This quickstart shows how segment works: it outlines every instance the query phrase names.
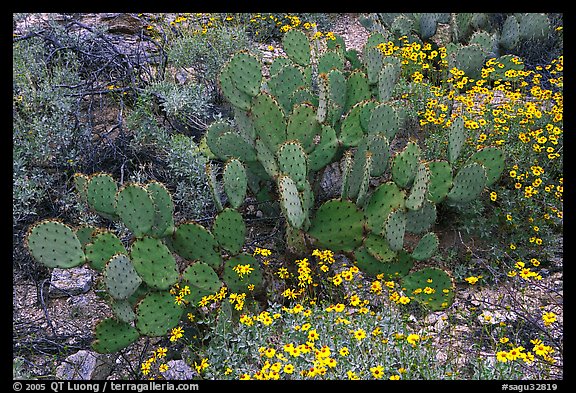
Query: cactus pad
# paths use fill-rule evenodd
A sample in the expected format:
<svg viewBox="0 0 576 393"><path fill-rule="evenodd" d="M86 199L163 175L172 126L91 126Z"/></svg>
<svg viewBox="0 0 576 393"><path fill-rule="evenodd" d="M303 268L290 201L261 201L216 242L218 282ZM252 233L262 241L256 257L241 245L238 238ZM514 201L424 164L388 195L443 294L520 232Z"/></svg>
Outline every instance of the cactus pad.
<svg viewBox="0 0 576 393"><path fill-rule="evenodd" d="M172 248L182 257L192 261L197 260L203 262L216 269L220 267L222 261L220 256L216 251L218 245L212 234L200 224L192 222L180 224L172 237Z"/></svg>
<svg viewBox="0 0 576 393"><path fill-rule="evenodd" d="M407 198L405 204L406 208L410 210L416 210L421 209L426 199L427 194L428 190L428 186L430 181L430 173L428 168L424 163L419 164L417 172L411 188L410 193Z"/></svg>
<svg viewBox="0 0 576 393"><path fill-rule="evenodd" d="M117 217L115 209L115 196L118 190L117 184L109 174L101 173L96 173L91 176L86 188L87 201L90 207L100 215L105 218L113 220Z"/></svg>
<svg viewBox="0 0 576 393"><path fill-rule="evenodd" d="M486 170L486 186L490 186L496 182L500 177L505 167L504 152L502 149L495 147L486 147L477 151L470 157L469 162L475 162L483 165Z"/></svg>
<svg viewBox="0 0 576 393"><path fill-rule="evenodd" d="M410 141L403 150L394 156L392 166L392 177L395 183L400 187L405 188L409 187L412 183L416 174L419 164L420 150L416 142Z"/></svg>
<svg viewBox="0 0 576 393"><path fill-rule="evenodd" d="M67 225L55 220L45 220L33 225L29 230L26 236L26 245L32 256L38 261L50 268L71 268L82 264L87 261L80 242L73 230Z"/></svg>
<svg viewBox="0 0 576 393"><path fill-rule="evenodd" d="M446 308L453 302L454 296L454 287L451 277L444 271L437 268L425 268L403 277L401 283L406 295L422 304L424 306L433 311L438 311Z"/></svg>
<svg viewBox="0 0 576 393"><path fill-rule="evenodd" d="M306 216L298 190L296 183L288 176L280 176L278 179L278 187L280 198L280 204L284 215L291 226L295 228L301 228Z"/></svg>
<svg viewBox="0 0 576 393"><path fill-rule="evenodd" d="M336 251L352 251L362 243L364 219L362 212L361 213L353 202L334 199L326 202L320 206L311 222L311 226L308 232L308 234L318 240L319 246Z"/></svg>
<svg viewBox="0 0 576 393"><path fill-rule="evenodd" d="M448 161L453 164L458 158L460 154L462 148L466 140L466 137L463 118L459 117L452 122L448 131Z"/></svg>
<svg viewBox="0 0 576 393"><path fill-rule="evenodd" d="M446 197L451 201L459 203L464 203L469 202L478 197L482 192L486 183L486 171L483 165L473 162L462 167L455 176L453 182L453 186Z"/></svg>
<svg viewBox="0 0 576 393"><path fill-rule="evenodd" d="M251 255L246 253L242 253L228 260L225 264L222 278L231 292L236 293L248 292L249 290L248 285L254 285L254 290L262 286L263 280L262 272L258 261ZM248 274L246 274L242 277L233 269L239 265L249 265L254 269Z"/></svg>
<svg viewBox="0 0 576 393"><path fill-rule="evenodd" d="M183 313L183 309L175 303L174 297L167 291L149 292L138 304L136 310L137 319L136 320L136 327L140 334L152 337L157 337L166 335L169 330L177 326Z"/></svg>
<svg viewBox="0 0 576 393"><path fill-rule="evenodd" d="M309 65L311 60L311 52L310 43L304 32L296 29L292 29L287 31L282 38L282 44L285 51L289 58L297 64L303 66Z"/></svg>
<svg viewBox="0 0 576 393"><path fill-rule="evenodd" d="M317 122L314 107L310 104L305 103L301 104L295 105L288 119L287 128L287 140L296 140L300 142L305 152L309 153L315 148L314 139L316 136L321 134L321 128L319 123Z"/></svg>
<svg viewBox="0 0 576 393"><path fill-rule="evenodd" d="M330 164L338 149L339 145L336 133L333 127L326 125L322 125L322 131L319 142L314 149L308 156L308 169L311 171L317 171Z"/></svg>
<svg viewBox="0 0 576 393"><path fill-rule="evenodd" d="M388 182L382 184L375 189L364 207L364 213L366 218L367 226L372 232L384 235L385 233L385 223L389 215L392 210L404 208L405 200L405 194L394 182Z"/></svg>
<svg viewBox="0 0 576 393"><path fill-rule="evenodd" d="M437 235L431 232L423 236L412 252L411 256L417 260L423 260L431 258L434 255L438 248L439 242Z"/></svg>
<svg viewBox="0 0 576 393"><path fill-rule="evenodd" d="M198 305L202 297L211 295L217 293L222 285L222 283L213 269L204 263L198 262L187 267L182 274L182 285L188 285L190 289L190 294L186 296L186 300L190 301L194 305Z"/></svg>
<svg viewBox="0 0 576 393"><path fill-rule="evenodd" d="M428 188L428 193L427 198L434 203L440 203L446 197L452 186L452 168L447 161L438 160L436 161L432 161L428 163L428 168L430 172L430 182Z"/></svg>
<svg viewBox="0 0 576 393"><path fill-rule="evenodd" d="M144 237L135 241L131 247L130 256L136 270L146 284L151 288L163 290L168 289L178 281L178 270L175 258L167 247L161 240L150 237Z"/></svg>
<svg viewBox="0 0 576 393"><path fill-rule="evenodd" d="M132 183L130 184L125 184L118 192L116 196L116 208L117 214L135 237L140 237L151 232L155 217L155 206L153 201L144 187L137 184Z"/></svg>
<svg viewBox="0 0 576 393"><path fill-rule="evenodd" d="M405 231L406 227L406 219L405 212L401 209L397 209L391 211L384 225L385 229L385 236L390 246L393 251L398 251L403 248Z"/></svg>
<svg viewBox="0 0 576 393"><path fill-rule="evenodd" d="M155 181L151 181L146 185L146 189L154 204L155 210L154 218L151 233L153 236L160 237L167 236L173 231L175 226L173 217L174 209L174 205L170 193L162 183Z"/></svg>
<svg viewBox="0 0 576 393"><path fill-rule="evenodd" d="M248 180L247 179L247 174L244 166L240 160L232 158L226 163L224 168L223 175L224 190L232 207L237 208L243 204L246 197Z"/></svg>
<svg viewBox="0 0 576 393"><path fill-rule="evenodd" d="M301 145L298 141L287 141L281 145L276 154L278 165L280 172L292 178L300 190L302 190L303 185L306 180L307 174L307 168L306 155Z"/></svg>
<svg viewBox="0 0 576 393"><path fill-rule="evenodd" d="M425 201L420 209L416 210L406 210L406 231L414 234L418 234L426 231L430 229L432 225L434 225L437 216L436 205L429 201Z"/></svg>
<svg viewBox="0 0 576 393"><path fill-rule="evenodd" d="M212 230L214 237L220 246L227 251L233 254L239 253L243 248L246 232L246 227L242 215L237 211L228 208L219 213L215 219Z"/></svg>
<svg viewBox="0 0 576 393"><path fill-rule="evenodd" d="M254 98L252 108L252 116L255 129L258 136L266 145L272 151L276 151L279 145L287 139L286 132L287 127L283 111L277 100L268 93L262 92Z"/></svg>
<svg viewBox="0 0 576 393"><path fill-rule="evenodd" d="M256 96L260 90L262 75L262 66L256 57L244 51L242 51L233 55L229 62L229 68L230 76L236 88L250 96Z"/></svg>
<svg viewBox="0 0 576 393"><path fill-rule="evenodd" d="M109 318L101 321L95 326L95 340L92 344L92 349L98 353L104 354L117 352L135 342L139 337L138 331L128 323Z"/></svg>
<svg viewBox="0 0 576 393"><path fill-rule="evenodd" d="M108 231L99 231L94 234L92 241L85 246L85 251L87 259L91 267L98 271L102 271L107 262L116 254L121 253L126 253L126 250L120 239L113 233Z"/></svg>
<svg viewBox="0 0 576 393"><path fill-rule="evenodd" d="M135 292L142 282L142 280L138 274L128 256L121 254L115 254L110 260L103 269L104 279L108 291L113 298L119 300L126 300Z"/></svg>

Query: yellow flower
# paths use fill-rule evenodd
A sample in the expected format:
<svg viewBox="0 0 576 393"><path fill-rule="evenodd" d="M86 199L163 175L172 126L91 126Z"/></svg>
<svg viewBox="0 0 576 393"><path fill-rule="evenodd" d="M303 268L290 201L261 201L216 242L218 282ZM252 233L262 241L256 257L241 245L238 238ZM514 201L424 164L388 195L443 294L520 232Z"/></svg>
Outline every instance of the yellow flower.
<svg viewBox="0 0 576 393"><path fill-rule="evenodd" d="M375 379L380 379L383 377L384 373L384 368L382 365L378 365L378 366L369 368L372 375Z"/></svg>
<svg viewBox="0 0 576 393"><path fill-rule="evenodd" d="M176 341L183 336L183 328L181 327L176 327L171 330L170 339L171 342L175 342Z"/></svg>
<svg viewBox="0 0 576 393"><path fill-rule="evenodd" d="M417 345L415 344L422 338L417 334L409 334L406 339L408 343L409 343L413 346Z"/></svg>
<svg viewBox="0 0 576 393"><path fill-rule="evenodd" d="M552 312L545 312L542 317L545 326L548 326L555 322L557 320L557 316Z"/></svg>
<svg viewBox="0 0 576 393"><path fill-rule="evenodd" d="M161 372L165 372L168 371L169 367L168 364L161 364L159 367L159 371Z"/></svg>
<svg viewBox="0 0 576 393"><path fill-rule="evenodd" d="M355 372L351 371L347 371L347 376L349 380L358 380L360 379L358 375Z"/></svg>
<svg viewBox="0 0 576 393"><path fill-rule="evenodd" d="M471 276L464 279L470 284L473 285L482 277L478 276L478 277L475 276Z"/></svg>
<svg viewBox="0 0 576 393"><path fill-rule="evenodd" d="M363 329L359 329L355 331L354 330L353 334L355 338L359 341L360 341L366 337L366 333Z"/></svg>
<svg viewBox="0 0 576 393"><path fill-rule="evenodd" d="M507 351L499 351L496 355L497 361L502 362L504 363L508 361Z"/></svg>
<svg viewBox="0 0 576 393"><path fill-rule="evenodd" d="M294 366L291 364L286 364L285 366L284 364L283 372L287 374L292 374L294 371Z"/></svg>
<svg viewBox="0 0 576 393"><path fill-rule="evenodd" d="M349 349L347 347L343 347L339 350L339 354L342 356L348 356L350 353Z"/></svg>

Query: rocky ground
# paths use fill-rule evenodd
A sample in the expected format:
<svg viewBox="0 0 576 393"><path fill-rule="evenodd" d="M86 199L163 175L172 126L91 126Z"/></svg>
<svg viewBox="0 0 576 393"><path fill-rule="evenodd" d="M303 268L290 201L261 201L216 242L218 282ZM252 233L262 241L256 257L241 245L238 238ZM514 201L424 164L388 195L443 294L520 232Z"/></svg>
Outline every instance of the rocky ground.
<svg viewBox="0 0 576 393"><path fill-rule="evenodd" d="M97 278L94 272L86 268L67 270L54 269L49 277L41 280L23 280L14 275L13 286L13 344L15 377L28 378L40 376L45 378L80 379L129 378L133 367L137 367L154 343L149 340L141 340L122 356L99 355L90 350L93 329L97 321L112 314L110 310L100 298L97 289ZM463 286L458 291L454 305L448 310L427 315L421 320L414 319L414 327L434 335L438 346L438 360L446 359L456 347L462 357L484 351L487 357L493 357L488 345L478 347L474 337L487 325L494 325L502 322L514 324L544 311L554 311L563 321L563 262L562 245L560 242L553 261L553 267L538 285L525 288L521 294L509 284L493 286ZM369 33L360 24L355 14L342 14L333 30L344 38L347 48L362 49ZM116 17L112 14L100 15L102 21L109 23L109 33L132 35L139 22L129 17ZM193 371L181 361L173 360L170 368L175 374L167 376L177 379L193 377ZM456 238L450 247L456 246L465 249L469 244ZM554 339L562 342L562 330L554 332ZM279 49L274 50L266 56L278 54ZM472 313L471 307L483 312Z"/></svg>

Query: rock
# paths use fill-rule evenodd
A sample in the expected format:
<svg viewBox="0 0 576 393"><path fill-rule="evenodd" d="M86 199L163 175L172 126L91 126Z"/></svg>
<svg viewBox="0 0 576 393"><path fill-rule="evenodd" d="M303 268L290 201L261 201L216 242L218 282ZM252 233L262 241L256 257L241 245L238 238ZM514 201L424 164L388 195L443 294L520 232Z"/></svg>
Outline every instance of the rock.
<svg viewBox="0 0 576 393"><path fill-rule="evenodd" d="M101 14L102 19L108 26L108 32L112 33L133 34L137 33L144 27L144 22L139 18L133 15L126 13L107 13L102 15Z"/></svg>
<svg viewBox="0 0 576 393"><path fill-rule="evenodd" d="M167 362L169 369L162 374L166 380L190 380L196 378L196 372L183 360L171 360Z"/></svg>
<svg viewBox="0 0 576 393"><path fill-rule="evenodd" d="M61 365L56 368L56 378L66 380L102 380L107 378L110 374L114 365L114 361L111 357L111 355L105 355L86 350L81 350L76 353L67 357Z"/></svg>
<svg viewBox="0 0 576 393"><path fill-rule="evenodd" d="M92 286L93 280L92 272L89 268L83 267L74 267L76 268L65 269L55 268L52 272L49 292L49 296L54 297L74 296L88 292Z"/></svg>
<svg viewBox="0 0 576 393"><path fill-rule="evenodd" d="M320 184L321 190L321 197L326 198L330 198L339 196L341 192L342 182L342 172L339 162L334 162L325 168Z"/></svg>

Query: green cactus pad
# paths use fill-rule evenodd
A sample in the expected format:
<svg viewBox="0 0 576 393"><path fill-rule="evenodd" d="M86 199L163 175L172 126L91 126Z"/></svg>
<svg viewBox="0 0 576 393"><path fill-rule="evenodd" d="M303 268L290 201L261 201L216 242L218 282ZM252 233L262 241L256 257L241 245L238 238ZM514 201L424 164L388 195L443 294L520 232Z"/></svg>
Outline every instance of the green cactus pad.
<svg viewBox="0 0 576 393"><path fill-rule="evenodd" d="M234 82L233 71L230 60L224 64L218 78L220 89L224 97L235 107L245 110L250 110L251 105L252 96L239 89Z"/></svg>
<svg viewBox="0 0 576 393"><path fill-rule="evenodd" d="M336 68L327 73L328 83L328 94L329 104L327 117L329 124L334 125L339 122L344 112L347 98L347 87L346 78L342 72Z"/></svg>
<svg viewBox="0 0 576 393"><path fill-rule="evenodd" d="M370 86L366 74L359 70L355 70L350 73L347 79L346 84L347 95L346 96L346 102L344 108L345 112L349 111L352 107L361 102L367 100L371 99L371 93Z"/></svg>
<svg viewBox="0 0 576 393"><path fill-rule="evenodd" d="M297 141L287 141L280 146L276 154L278 165L280 172L290 177L296 184L300 192L303 188L303 185L306 180L308 172L307 169L307 157L301 144Z"/></svg>
<svg viewBox="0 0 576 393"><path fill-rule="evenodd" d="M460 116L453 121L448 130L448 161L453 164L458 158L466 140L466 135L464 125L464 121Z"/></svg>
<svg viewBox="0 0 576 393"><path fill-rule="evenodd" d="M259 60L255 56L243 51L233 55L229 62L229 68L230 76L236 88L250 96L256 96L260 90L262 75L262 66Z"/></svg>
<svg viewBox="0 0 576 393"><path fill-rule="evenodd" d="M322 132L318 143L312 152L308 155L308 169L311 171L317 171L331 163L333 158L337 152L339 145L336 133L333 127L326 125L322 125Z"/></svg>
<svg viewBox="0 0 576 393"><path fill-rule="evenodd" d="M256 151L253 145L242 137L242 136L235 131L223 133L219 136L216 143L218 147L216 148L219 153L218 156L222 159L237 158L245 162L257 161Z"/></svg>
<svg viewBox="0 0 576 393"><path fill-rule="evenodd" d="M423 260L431 258L436 252L438 248L439 243L439 239L435 233L430 232L423 236L413 250L411 256L416 260Z"/></svg>
<svg viewBox="0 0 576 393"><path fill-rule="evenodd" d="M406 218L404 210L400 209L396 209L391 211L384 225L385 231L385 237L393 251L398 251L403 248L405 231L406 227Z"/></svg>
<svg viewBox="0 0 576 393"><path fill-rule="evenodd" d="M488 79L492 81L500 80L501 81L510 81L514 82L519 80L521 77L519 73L514 76L510 76L508 72L509 70L519 71L524 70L525 66L518 56L513 55L509 54L500 57L496 60L493 73L492 71L488 76Z"/></svg>
<svg viewBox="0 0 576 393"><path fill-rule="evenodd" d="M438 160L436 161L432 161L427 164L430 172L430 182L428 188L428 199L434 203L440 203L446 197L452 186L452 166L446 161Z"/></svg>
<svg viewBox="0 0 576 393"><path fill-rule="evenodd" d="M295 140L299 141L307 154L314 150L315 146L314 142L314 138L321 134L322 130L320 125L317 121L314 107L310 104L306 103L295 105L288 119L286 136L288 140Z"/></svg>
<svg viewBox="0 0 576 393"><path fill-rule="evenodd" d="M95 339L91 346L95 352L103 354L115 353L127 347L136 341L139 337L138 331L128 323L116 320L111 318L107 318L98 323L95 328Z"/></svg>
<svg viewBox="0 0 576 393"><path fill-rule="evenodd" d="M206 143L211 152L219 158L224 160L226 155L226 151L222 151L223 146L218 140L222 134L230 132L235 132L231 125L227 122L223 120L217 120L209 125L207 129L205 134L206 138Z"/></svg>
<svg viewBox="0 0 576 393"><path fill-rule="evenodd" d="M392 99L394 90L398 81L400 77L400 69L396 68L393 64L385 64L381 70L378 76L378 97L381 102L388 101Z"/></svg>
<svg viewBox="0 0 576 393"><path fill-rule="evenodd" d="M174 297L167 291L162 291L158 292L151 292L138 303L136 310L137 317L136 322L136 329L143 335L153 337L158 337L166 335L171 329L177 326L183 313L183 308L176 304Z"/></svg>
<svg viewBox="0 0 576 393"><path fill-rule="evenodd" d="M113 233L109 231L97 231L94 235L90 243L85 246L85 253L90 266L97 271L102 271L107 262L116 254L121 253L126 253L126 250L120 239Z"/></svg>
<svg viewBox="0 0 576 393"><path fill-rule="evenodd" d="M29 229L25 239L26 245L31 255L38 261L50 268L69 268L81 265L86 261L86 257L82 248L82 245L73 230L67 225L55 220L45 220L35 224Z"/></svg>
<svg viewBox="0 0 576 393"><path fill-rule="evenodd" d="M98 228L94 226L90 225L81 225L74 230L75 233L82 245L84 250L85 250L86 245L91 242L92 242L92 238L94 234L98 231Z"/></svg>
<svg viewBox="0 0 576 393"><path fill-rule="evenodd" d="M268 81L268 87L271 94L276 97L282 108L286 113L290 112L292 108L292 96L297 89L306 86L303 73L297 66L288 65L283 67L280 71L270 77Z"/></svg>
<svg viewBox="0 0 576 393"><path fill-rule="evenodd" d="M407 198L405 204L406 208L413 211L416 210L421 209L426 199L428 191L428 186L430 182L430 172L428 168L424 163L420 163L414 180L411 188L410 193Z"/></svg>
<svg viewBox="0 0 576 393"><path fill-rule="evenodd" d="M550 25L547 14L542 13L526 13L521 15L519 30L520 38L524 40L542 40L548 37L550 33Z"/></svg>
<svg viewBox="0 0 576 393"><path fill-rule="evenodd" d="M396 110L391 105L385 104L381 104L374 107L371 114L367 129L368 134L373 134L380 133L384 134L389 141L393 140L400 128L399 125L399 121Z"/></svg>
<svg viewBox="0 0 576 393"><path fill-rule="evenodd" d="M341 123L339 139L344 147L353 147L358 145L365 133L360 120L360 116L362 112L363 103L358 103L352 107L348 113L346 114Z"/></svg>
<svg viewBox="0 0 576 393"><path fill-rule="evenodd" d="M97 213L103 217L112 220L116 219L117 217L115 209L115 196L118 190L118 186L110 174L101 173L97 173L90 176L90 179L86 187L87 201L90 207Z"/></svg>
<svg viewBox="0 0 576 393"><path fill-rule="evenodd" d="M266 145L272 151L276 151L279 145L287 139L286 134L286 130L287 126L283 111L275 98L266 92L262 92L253 99L252 116L255 128L258 136Z"/></svg>
<svg viewBox="0 0 576 393"><path fill-rule="evenodd" d="M291 100L293 106L306 103L314 106L318 108L319 102L318 96L311 92L311 90L307 87L301 87L296 90L292 95Z"/></svg>
<svg viewBox="0 0 576 393"><path fill-rule="evenodd" d="M192 222L184 223L178 226L172 238L172 248L182 257L192 261L196 260L203 262L216 269L220 267L222 261L220 256L216 251L218 244L212 234L200 224Z"/></svg>
<svg viewBox="0 0 576 393"><path fill-rule="evenodd" d="M386 239L379 235L371 233L364 239L364 246L373 257L377 259L381 262L390 262L396 258L397 252L391 249L389 244Z"/></svg>
<svg viewBox="0 0 576 393"><path fill-rule="evenodd" d="M373 158L372 160L373 154L370 152L365 152L365 159L364 166L361 177L361 181L359 187L356 199L356 203L358 207L363 207L366 200L368 196L368 192L370 184L370 174L372 170L373 164Z"/></svg>
<svg viewBox="0 0 576 393"><path fill-rule="evenodd" d="M185 269L182 275L182 285L188 285L191 293L184 298L196 307L203 297L212 295L218 292L222 285L222 283L214 270L206 264L200 262L196 262Z"/></svg>
<svg viewBox="0 0 576 393"><path fill-rule="evenodd" d="M404 291L407 296L416 301L432 311L437 311L445 309L452 304L454 297L454 285L449 275L444 271L439 268L425 268L416 272L409 274L402 278L401 284Z"/></svg>
<svg viewBox="0 0 576 393"><path fill-rule="evenodd" d="M296 29L291 29L286 32L282 38L282 45L289 58L297 64L303 66L309 65L311 60L311 50L310 43L304 32Z"/></svg>
<svg viewBox="0 0 576 393"><path fill-rule="evenodd" d="M404 208L405 198L405 192L398 187L394 182L388 182L380 185L374 190L364 207L364 212L366 219L367 227L373 232L381 235L385 235L385 223L391 211Z"/></svg>
<svg viewBox="0 0 576 393"><path fill-rule="evenodd" d="M146 185L146 189L154 204L155 210L153 224L151 230L151 235L158 237L163 237L171 234L175 225L173 216L174 210L174 206L171 195L167 189L162 183L155 181L151 181Z"/></svg>
<svg viewBox="0 0 576 393"><path fill-rule="evenodd" d="M129 257L123 254L115 254L105 266L103 270L104 281L108 290L108 292L114 299L121 300L126 300L135 292L142 282L142 280L135 269Z"/></svg>
<svg viewBox="0 0 576 393"><path fill-rule="evenodd" d="M464 72L467 77L477 80L481 78L481 71L484 65L486 54L483 49L477 44L469 44L471 45L464 46L458 49L455 54L454 61L449 63L450 68L453 66Z"/></svg>
<svg viewBox="0 0 576 393"><path fill-rule="evenodd" d="M379 75L382 68L383 64L384 55L382 51L374 46L375 47L371 47L368 43L364 46L364 53L363 60L366 70L366 74L370 85L376 85L378 81Z"/></svg>
<svg viewBox="0 0 576 393"><path fill-rule="evenodd" d="M488 187L492 185L500 178L505 166L504 152L502 149L495 147L486 147L477 151L469 158L469 162L475 162L483 165L486 170L486 186Z"/></svg>
<svg viewBox="0 0 576 393"><path fill-rule="evenodd" d="M462 167L454 177L453 186L447 196L447 199L453 202L462 203L467 203L478 197L482 192L486 184L486 171L483 165L473 162Z"/></svg>
<svg viewBox="0 0 576 393"><path fill-rule="evenodd" d="M278 165L276 161L274 153L266 146L266 144L259 139L256 139L255 146L257 152L257 156L258 160L261 164L267 173L271 178L275 178L279 173Z"/></svg>
<svg viewBox="0 0 576 393"><path fill-rule="evenodd" d="M319 74L323 73L327 74L333 70L342 70L344 67L344 59L342 55L335 51L325 51L318 59L318 72Z"/></svg>
<svg viewBox="0 0 576 393"><path fill-rule="evenodd" d="M286 56L277 56L279 57L274 57L274 58L271 64L270 63L269 72L270 76L272 77L278 73L278 72L282 71L284 67L289 66L291 66L295 63Z"/></svg>
<svg viewBox="0 0 576 393"><path fill-rule="evenodd" d="M87 186L90 180L89 176L79 173L75 173L73 176L73 180L76 191L81 201L85 203L87 202Z"/></svg>
<svg viewBox="0 0 576 393"><path fill-rule="evenodd" d="M364 220L363 214L353 202L335 199L323 203L318 209L315 216L311 221L311 226L308 232L313 238L317 239L319 247L323 247L335 251L352 251L362 243Z"/></svg>
<svg viewBox="0 0 576 393"><path fill-rule="evenodd" d="M504 22L501 32L500 36L499 43L503 48L509 51L517 47L520 37L520 25L517 19L514 15L509 15Z"/></svg>
<svg viewBox="0 0 576 393"><path fill-rule="evenodd" d="M428 231L435 222L437 217L436 205L429 201L425 201L420 209L416 210L406 210L406 231L415 234L424 233L422 232Z"/></svg>
<svg viewBox="0 0 576 393"><path fill-rule="evenodd" d="M288 176L281 175L278 179L278 188L280 199L280 205L285 216L289 224L295 228L301 228L306 216L296 183Z"/></svg>
<svg viewBox="0 0 576 393"><path fill-rule="evenodd" d="M214 204L217 211L222 211L223 207L217 180L215 172L209 159L205 165L205 172L207 181L211 194L213 198Z"/></svg>
<svg viewBox="0 0 576 393"><path fill-rule="evenodd" d="M365 273L374 277L382 274L386 280L396 279L405 276L413 266L413 261L411 257L402 250L397 253L396 257L388 261L381 261L374 256L366 247L361 247L353 253L356 260L356 265Z"/></svg>
<svg viewBox="0 0 576 393"><path fill-rule="evenodd" d="M159 239L148 237L144 237L135 241L131 247L130 256L136 270L146 284L151 288L163 290L168 289L176 283L178 279L178 268L174 257L166 245Z"/></svg>
<svg viewBox="0 0 576 393"><path fill-rule="evenodd" d="M136 319L136 315L134 311L130 302L126 300L115 300L111 303L111 307L116 317L120 321L128 323L132 322Z"/></svg>
<svg viewBox="0 0 576 393"><path fill-rule="evenodd" d="M239 253L243 248L246 232L246 227L242 215L235 210L227 208L225 209L216 216L212 229L214 237L220 246L227 251L233 254Z"/></svg>
<svg viewBox="0 0 576 393"><path fill-rule="evenodd" d="M346 150L344 154L343 163L342 177L341 192L341 199L348 199L349 184L351 176L353 164L353 154L352 150Z"/></svg>
<svg viewBox="0 0 576 393"><path fill-rule="evenodd" d="M124 185L118 192L116 196L116 210L118 215L126 226L132 232L135 237L140 237L150 233L155 219L155 205L150 195L143 186L134 183L130 183Z"/></svg>
<svg viewBox="0 0 576 393"><path fill-rule="evenodd" d="M246 169L240 160L232 158L225 165L223 173L223 178L224 190L232 207L238 208L243 204L246 197L248 183Z"/></svg>
<svg viewBox="0 0 576 393"><path fill-rule="evenodd" d="M263 278L261 269L258 261L251 255L246 253L242 253L233 257L225 263L222 278L231 293L241 293L249 291L249 285L254 285L254 291L258 290L263 285ZM239 265L250 265L254 270L240 278L239 274L233 269Z"/></svg>
<svg viewBox="0 0 576 393"><path fill-rule="evenodd" d="M399 187L406 188L411 185L416 175L419 164L420 150L416 142L410 141L403 150L394 156L392 164L392 179Z"/></svg>

